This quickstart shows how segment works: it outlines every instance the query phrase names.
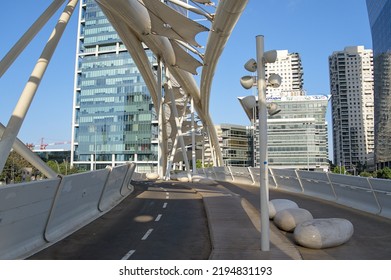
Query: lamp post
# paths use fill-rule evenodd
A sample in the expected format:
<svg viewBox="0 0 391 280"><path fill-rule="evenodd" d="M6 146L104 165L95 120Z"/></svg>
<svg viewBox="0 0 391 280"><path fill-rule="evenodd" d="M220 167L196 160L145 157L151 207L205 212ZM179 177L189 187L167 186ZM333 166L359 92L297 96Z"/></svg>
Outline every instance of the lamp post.
<svg viewBox="0 0 391 280"><path fill-rule="evenodd" d="M257 82L258 96L259 124L259 146L260 168L260 204L261 226L261 251L270 251L269 216L269 194L268 189L267 144L267 116L266 93L265 70L265 66L263 61L264 51L264 36L256 36L256 46L257 68L258 78Z"/></svg>
<svg viewBox="0 0 391 280"><path fill-rule="evenodd" d="M258 94L258 103L259 145L260 181L260 205L261 239L261 251L270 251L269 214L269 200L268 177L268 162L267 151L268 147L267 140L267 120L268 114L273 115L280 111L275 104L267 105L266 100L266 86L279 87L281 83L281 77L276 74L269 74L268 84L266 83L265 74L265 63L274 63L277 58L277 51L272 51L264 52L264 36L258 35L256 38L256 62L254 59L250 59L245 65L245 69L251 72L257 72L257 80L256 82ZM245 76L241 78L241 83L244 88L249 89L254 86L254 79L250 76Z"/></svg>

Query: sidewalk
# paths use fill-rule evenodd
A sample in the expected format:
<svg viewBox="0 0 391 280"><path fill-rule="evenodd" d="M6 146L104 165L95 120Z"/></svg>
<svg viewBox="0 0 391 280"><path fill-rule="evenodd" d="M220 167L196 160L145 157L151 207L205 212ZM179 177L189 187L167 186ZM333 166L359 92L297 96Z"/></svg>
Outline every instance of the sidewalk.
<svg viewBox="0 0 391 280"><path fill-rule="evenodd" d="M260 240L261 236L260 231L260 217L259 210L255 209L247 200L233 193L218 183L213 181L205 182L189 183L189 185L199 193L203 198L209 226L213 249L209 259L218 260L288 260L292 259L297 260L302 259L301 255L294 245L270 222L270 251L265 252L261 251Z"/></svg>

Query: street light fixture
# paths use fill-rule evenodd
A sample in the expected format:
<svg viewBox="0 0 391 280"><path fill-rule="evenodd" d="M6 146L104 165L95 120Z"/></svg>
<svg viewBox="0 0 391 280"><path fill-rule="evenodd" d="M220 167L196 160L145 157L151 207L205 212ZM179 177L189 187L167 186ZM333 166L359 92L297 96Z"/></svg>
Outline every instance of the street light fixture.
<svg viewBox="0 0 391 280"><path fill-rule="evenodd" d="M258 117L259 131L259 143L260 165L260 205L261 227L261 251L270 251L269 216L269 201L268 178L268 174L267 143L267 114L274 115L280 111L277 104L273 103L269 105L266 102L266 86L279 87L281 83L281 77L276 74L270 74L267 83L265 80L265 63L274 63L277 59L277 51L273 50L273 51L264 52L264 36L258 35L256 38L256 52L257 60L251 59L244 65L245 69L251 72L257 72L257 81L251 76L245 76L240 79L241 84L245 89L249 89L256 84L258 92L258 107L259 113Z"/></svg>

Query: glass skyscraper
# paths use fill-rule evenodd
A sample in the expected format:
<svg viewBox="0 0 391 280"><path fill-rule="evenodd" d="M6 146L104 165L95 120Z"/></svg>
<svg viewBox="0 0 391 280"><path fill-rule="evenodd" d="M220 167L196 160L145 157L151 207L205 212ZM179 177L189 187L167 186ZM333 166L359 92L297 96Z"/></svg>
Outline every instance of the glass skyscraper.
<svg viewBox="0 0 391 280"><path fill-rule="evenodd" d="M277 114L268 118L268 156L269 166L276 168L292 168L308 170L327 171L329 167L328 156L328 143L326 113L329 97L324 95L308 95L306 96L293 96L273 97L267 98L267 103L276 103L282 111ZM258 149L255 149L255 167L259 162L259 154ZM255 147L259 147L257 136L254 138ZM257 130L256 135L259 135Z"/></svg>
<svg viewBox="0 0 391 280"><path fill-rule="evenodd" d="M128 161L136 162L139 172L153 172L157 165L158 130L155 111L147 88L137 67L116 32L94 0L85 0L80 3L78 37L76 59L72 130L72 164L82 169L90 170L104 168L108 165L112 166L123 164ZM152 53L147 51L148 57L153 65L156 59Z"/></svg>
<svg viewBox="0 0 391 280"><path fill-rule="evenodd" d="M391 167L391 79L391 0L366 0L368 13L372 36L372 41L374 57L374 96L375 114L374 118L375 124L375 160L378 168L382 168L386 166Z"/></svg>
<svg viewBox="0 0 391 280"><path fill-rule="evenodd" d="M326 112L329 100L329 96L321 95L291 95L287 96L273 96L267 97L267 103L271 105L277 105L281 111L275 115L269 116L267 122L268 144L268 165L272 168L281 168L324 171L328 171L329 167L328 156L328 138L327 131ZM252 123L251 128L253 131L252 147L253 157L253 167L260 167L259 146L259 125L258 104L253 108L248 107L247 102L243 100L251 96L239 98L241 104Z"/></svg>

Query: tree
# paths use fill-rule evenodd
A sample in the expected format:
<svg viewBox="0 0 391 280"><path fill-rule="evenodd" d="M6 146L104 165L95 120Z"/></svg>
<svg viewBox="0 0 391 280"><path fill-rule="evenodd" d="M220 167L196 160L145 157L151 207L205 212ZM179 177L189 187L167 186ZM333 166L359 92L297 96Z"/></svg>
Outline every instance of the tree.
<svg viewBox="0 0 391 280"><path fill-rule="evenodd" d="M378 178L387 179L391 179L391 169L388 167L383 167L385 168L376 171L375 173L375 177Z"/></svg>
<svg viewBox="0 0 391 280"><path fill-rule="evenodd" d="M17 153L15 151L11 151L11 152L8 158L4 167L3 171L0 176L0 181L4 181L8 184L9 183L18 183L22 182L26 178L23 178L22 173L23 168L31 168L32 170L32 175L35 176L39 173L38 169L37 169L30 164L30 163ZM29 178L26 179L29 180Z"/></svg>
<svg viewBox="0 0 391 280"><path fill-rule="evenodd" d="M332 171L333 173L342 174L350 174L348 173L347 173L345 167L343 166L335 166L333 170Z"/></svg>
<svg viewBox="0 0 391 280"><path fill-rule="evenodd" d="M64 160L64 161L60 163L54 160L49 160L47 163L48 166L55 172L59 174L66 175L77 173L81 172L81 171L74 167L70 168L70 163Z"/></svg>
<svg viewBox="0 0 391 280"><path fill-rule="evenodd" d="M197 161L196 159L196 166L197 170L199 168L204 168L213 167L213 164L210 164L204 163L204 166L202 166L202 161L198 159Z"/></svg>
<svg viewBox="0 0 391 280"><path fill-rule="evenodd" d="M367 172L368 171L364 171L360 173L359 176L364 177L373 177L373 173Z"/></svg>

